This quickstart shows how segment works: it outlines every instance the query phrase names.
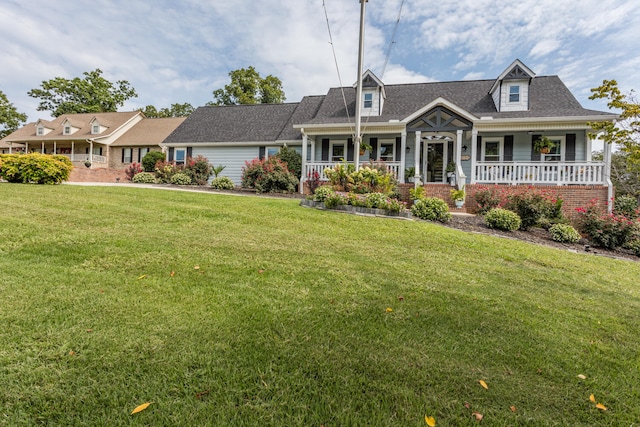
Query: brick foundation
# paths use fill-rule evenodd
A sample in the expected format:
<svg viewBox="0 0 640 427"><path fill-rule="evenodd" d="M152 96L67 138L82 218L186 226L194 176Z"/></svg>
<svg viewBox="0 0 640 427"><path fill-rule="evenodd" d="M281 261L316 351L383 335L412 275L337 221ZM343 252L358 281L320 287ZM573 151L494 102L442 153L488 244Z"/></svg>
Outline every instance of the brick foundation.
<svg viewBox="0 0 640 427"><path fill-rule="evenodd" d="M69 182L118 182L126 182L127 180L124 171L121 171L103 168L90 168L75 166L70 175Z"/></svg>

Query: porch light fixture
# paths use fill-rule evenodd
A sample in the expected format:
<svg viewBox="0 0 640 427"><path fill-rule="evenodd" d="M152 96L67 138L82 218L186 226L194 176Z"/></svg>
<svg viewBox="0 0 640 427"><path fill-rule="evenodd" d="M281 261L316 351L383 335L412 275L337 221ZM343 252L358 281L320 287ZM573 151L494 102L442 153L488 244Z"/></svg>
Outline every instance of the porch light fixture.
<svg viewBox="0 0 640 427"><path fill-rule="evenodd" d="M468 145L463 145L462 148L463 151L466 152L468 147L466 146Z"/></svg>

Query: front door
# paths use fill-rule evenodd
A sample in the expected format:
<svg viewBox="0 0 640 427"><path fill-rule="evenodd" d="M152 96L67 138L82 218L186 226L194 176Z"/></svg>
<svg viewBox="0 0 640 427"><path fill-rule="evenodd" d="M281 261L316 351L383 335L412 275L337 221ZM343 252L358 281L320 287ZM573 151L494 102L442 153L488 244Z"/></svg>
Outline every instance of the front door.
<svg viewBox="0 0 640 427"><path fill-rule="evenodd" d="M444 182L445 172L444 155L445 157L444 143L428 143L426 146L427 155L426 174L426 183L440 183Z"/></svg>

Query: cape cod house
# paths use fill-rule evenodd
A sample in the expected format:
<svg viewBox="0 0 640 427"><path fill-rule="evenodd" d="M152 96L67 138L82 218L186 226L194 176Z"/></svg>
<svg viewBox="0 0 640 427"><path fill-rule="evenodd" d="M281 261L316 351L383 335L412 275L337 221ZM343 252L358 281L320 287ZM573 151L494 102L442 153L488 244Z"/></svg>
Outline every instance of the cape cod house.
<svg viewBox="0 0 640 427"><path fill-rule="evenodd" d="M427 193L448 198L449 186L465 187L470 195L475 185L490 184L553 186L571 205L585 203L592 198L609 199L613 194L613 187L609 179L610 147L605 145L604 161L593 161L591 157L593 143L589 122L615 120L616 114L584 109L557 76L539 76L517 59L495 79L485 80L386 85L370 71L363 73L361 141L370 149L354 154L355 87L333 88L325 95L304 97L301 102L275 105L245 105L199 108L164 141L170 161L181 162L187 156L205 155L211 163L227 166L225 172L238 186L244 162L257 157L267 157L286 144L297 149L303 157L302 183L315 174L325 180L323 170L339 162L383 162L395 172L401 183L410 180L428 187ZM542 153L534 148L535 141L544 136L556 143L550 152Z"/></svg>
<svg viewBox="0 0 640 427"><path fill-rule="evenodd" d="M4 153L37 152L45 154L59 154L69 157L75 166L69 181L106 181L113 182L117 179L125 179L124 170L133 162L139 163L147 152L161 150L160 143L186 118L147 119L141 111L126 112L66 114L49 121L42 119L28 124L2 139L0 143Z"/></svg>

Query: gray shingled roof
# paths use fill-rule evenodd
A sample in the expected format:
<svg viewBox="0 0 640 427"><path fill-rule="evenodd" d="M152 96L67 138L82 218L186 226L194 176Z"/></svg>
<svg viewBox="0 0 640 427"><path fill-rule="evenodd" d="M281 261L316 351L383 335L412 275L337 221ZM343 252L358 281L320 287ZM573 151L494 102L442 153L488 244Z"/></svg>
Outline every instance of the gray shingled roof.
<svg viewBox="0 0 640 427"><path fill-rule="evenodd" d="M325 95L304 97L300 103L200 107L163 142L168 144L177 143L271 142L301 140L301 133L292 125L328 124L353 122L355 111L355 88L344 87L349 113L347 117L341 88L333 88ZM491 116L495 119L506 118L520 118L524 119L562 117L616 116L611 113L584 109L565 85L557 76L542 76L532 79L529 93L530 111L497 112L492 98L489 92L496 80L459 81L390 85L385 85L386 98L381 116L371 117L368 121L385 122L392 120L403 120L438 98L443 98L478 117Z"/></svg>

